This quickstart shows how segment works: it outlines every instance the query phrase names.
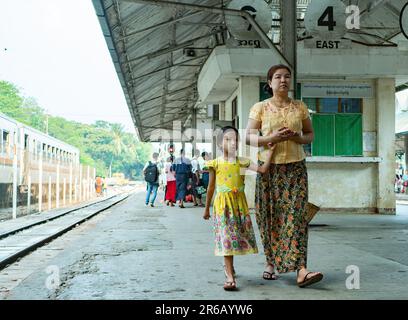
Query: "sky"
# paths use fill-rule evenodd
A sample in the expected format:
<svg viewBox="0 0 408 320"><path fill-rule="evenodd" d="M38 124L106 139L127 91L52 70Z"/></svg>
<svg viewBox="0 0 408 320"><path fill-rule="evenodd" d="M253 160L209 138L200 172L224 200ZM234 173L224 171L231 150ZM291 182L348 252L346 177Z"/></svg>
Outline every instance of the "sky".
<svg viewBox="0 0 408 320"><path fill-rule="evenodd" d="M118 79L97 18L91 0L0 0L0 79L15 83L24 96L35 98L41 107L50 115L61 116L68 119L90 124L100 120L123 124L127 132L136 132Z"/></svg>

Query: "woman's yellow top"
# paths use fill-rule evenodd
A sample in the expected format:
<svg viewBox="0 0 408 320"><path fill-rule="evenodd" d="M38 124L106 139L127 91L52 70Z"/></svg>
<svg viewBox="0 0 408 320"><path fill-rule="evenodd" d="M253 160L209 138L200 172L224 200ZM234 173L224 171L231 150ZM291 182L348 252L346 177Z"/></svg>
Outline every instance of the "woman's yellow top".
<svg viewBox="0 0 408 320"><path fill-rule="evenodd" d="M257 103L250 108L249 118L261 122L261 126L260 130L263 136L266 136L283 127L286 127L301 134L303 126L302 125L302 121L309 118L309 112L307 106L301 101L291 99L289 105L281 109L272 103L271 98ZM306 156L302 145L290 140L288 140L276 144L276 147L273 153L271 162L275 164L283 164L301 161L305 159ZM266 161L266 154L267 150L263 150L259 152L259 160Z"/></svg>

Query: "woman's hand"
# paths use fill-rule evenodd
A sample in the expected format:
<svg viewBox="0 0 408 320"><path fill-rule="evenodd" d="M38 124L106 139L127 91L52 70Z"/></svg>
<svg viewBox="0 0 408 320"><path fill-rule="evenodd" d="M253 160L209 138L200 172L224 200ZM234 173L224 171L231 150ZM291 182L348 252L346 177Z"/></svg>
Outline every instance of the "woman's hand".
<svg viewBox="0 0 408 320"><path fill-rule="evenodd" d="M292 137L297 135L299 134L295 132L289 129L289 128L284 127L277 130L273 131L269 137L270 137L270 141L268 144L268 146L271 142L272 144L282 142L288 140Z"/></svg>
<svg viewBox="0 0 408 320"><path fill-rule="evenodd" d="M205 211L203 217L206 221L207 220L210 218L210 212L208 208L205 208Z"/></svg>

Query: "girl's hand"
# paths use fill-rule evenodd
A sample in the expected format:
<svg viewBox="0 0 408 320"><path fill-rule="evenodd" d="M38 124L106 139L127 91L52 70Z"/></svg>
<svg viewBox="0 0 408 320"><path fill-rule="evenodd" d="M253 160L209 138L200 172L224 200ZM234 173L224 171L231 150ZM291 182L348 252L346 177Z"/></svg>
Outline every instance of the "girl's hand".
<svg viewBox="0 0 408 320"><path fill-rule="evenodd" d="M210 218L210 213L209 209L206 208L203 216L204 219L207 220Z"/></svg>
<svg viewBox="0 0 408 320"><path fill-rule="evenodd" d="M269 149L271 149L273 152L274 148L275 150L276 144L269 142L271 143L267 143L269 144L267 145Z"/></svg>

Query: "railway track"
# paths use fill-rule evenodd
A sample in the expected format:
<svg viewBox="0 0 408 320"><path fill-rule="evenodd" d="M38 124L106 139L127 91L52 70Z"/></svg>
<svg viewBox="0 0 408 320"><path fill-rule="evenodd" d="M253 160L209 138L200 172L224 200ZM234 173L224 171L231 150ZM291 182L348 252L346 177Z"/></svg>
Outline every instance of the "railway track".
<svg viewBox="0 0 408 320"><path fill-rule="evenodd" d="M34 222L4 233L0 234L0 271L4 268L38 248L46 244L96 215L125 200L131 193L123 193L110 198L62 213L51 218L47 218Z"/></svg>

